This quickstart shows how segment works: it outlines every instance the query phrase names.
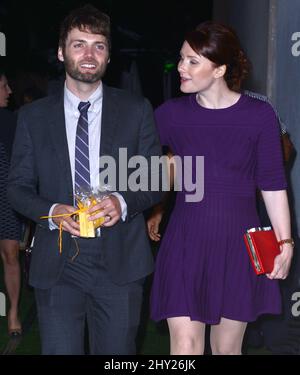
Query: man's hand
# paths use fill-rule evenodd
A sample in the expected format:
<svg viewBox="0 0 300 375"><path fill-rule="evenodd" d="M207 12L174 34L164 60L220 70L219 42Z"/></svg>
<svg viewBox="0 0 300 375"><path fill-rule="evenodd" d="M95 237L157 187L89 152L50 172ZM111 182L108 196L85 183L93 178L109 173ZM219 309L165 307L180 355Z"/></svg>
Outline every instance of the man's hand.
<svg viewBox="0 0 300 375"><path fill-rule="evenodd" d="M293 248L291 244L283 244L282 247L281 253L275 258L274 267L272 272L273 273L265 275L270 279L285 279L288 275L290 267L293 254Z"/></svg>
<svg viewBox="0 0 300 375"><path fill-rule="evenodd" d="M122 212L121 211L121 206L119 200L116 196L112 195L108 196L110 197L105 198L100 202L95 205L88 210L88 212L91 216L89 217L89 221L92 221L97 219L101 217L105 217L105 221L103 225L105 227L110 227L114 225L120 220ZM95 212L99 210L101 211L95 214Z"/></svg>
<svg viewBox="0 0 300 375"><path fill-rule="evenodd" d="M67 217L62 217L54 218L52 219L54 223L58 226L62 223L62 226L63 230L68 232L73 235L78 236L80 236L80 228L78 223L70 216L65 216ZM61 204L57 204L53 210L52 214L53 216L58 215L71 213L76 211L78 209L72 206Z"/></svg>

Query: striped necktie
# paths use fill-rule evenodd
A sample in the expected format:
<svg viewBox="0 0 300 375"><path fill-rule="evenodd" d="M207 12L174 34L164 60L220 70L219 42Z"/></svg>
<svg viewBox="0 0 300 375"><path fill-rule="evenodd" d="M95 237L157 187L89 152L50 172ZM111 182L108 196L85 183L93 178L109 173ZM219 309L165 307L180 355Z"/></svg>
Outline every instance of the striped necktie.
<svg viewBox="0 0 300 375"><path fill-rule="evenodd" d="M80 113L77 126L75 146L75 190L82 188L90 188L90 174L89 151L89 146L88 123L88 109L90 106L90 102L80 102L78 106Z"/></svg>

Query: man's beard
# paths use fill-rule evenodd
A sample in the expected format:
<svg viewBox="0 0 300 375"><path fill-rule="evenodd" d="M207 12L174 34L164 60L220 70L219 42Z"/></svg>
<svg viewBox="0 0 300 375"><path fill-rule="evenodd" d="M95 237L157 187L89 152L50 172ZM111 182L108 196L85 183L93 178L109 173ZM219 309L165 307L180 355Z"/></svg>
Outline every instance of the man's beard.
<svg viewBox="0 0 300 375"><path fill-rule="evenodd" d="M106 65L99 68L94 72L92 73L86 72L84 73L79 71L74 62L66 56L64 56L64 61L65 69L69 76L78 81L86 83L94 83L100 81L104 75L106 69ZM94 65L94 62L87 62L89 63L93 63Z"/></svg>

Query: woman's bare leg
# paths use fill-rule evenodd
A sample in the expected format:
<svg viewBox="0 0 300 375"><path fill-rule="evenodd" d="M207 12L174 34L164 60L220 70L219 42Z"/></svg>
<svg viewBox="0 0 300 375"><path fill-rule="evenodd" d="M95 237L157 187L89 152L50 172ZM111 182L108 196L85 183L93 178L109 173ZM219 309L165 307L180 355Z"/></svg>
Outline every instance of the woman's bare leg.
<svg viewBox="0 0 300 375"><path fill-rule="evenodd" d="M170 354L173 355L202 355L204 351L205 341L205 324L198 321L193 321L188 317L175 317L167 319L170 335L170 347L171 345Z"/></svg>
<svg viewBox="0 0 300 375"><path fill-rule="evenodd" d="M4 239L6 240L0 240L0 249L1 257L3 261L4 269L4 280L10 304L10 308L8 314L8 326L9 332L18 330L20 332L21 328L21 324L18 315L18 306L20 290L20 275L19 252L19 242L15 240Z"/></svg>
<svg viewBox="0 0 300 375"><path fill-rule="evenodd" d="M215 355L240 355L242 347L243 339L247 325L247 323L245 322L236 321L224 318L222 318L219 324L211 326L211 333L210 337L212 354Z"/></svg>

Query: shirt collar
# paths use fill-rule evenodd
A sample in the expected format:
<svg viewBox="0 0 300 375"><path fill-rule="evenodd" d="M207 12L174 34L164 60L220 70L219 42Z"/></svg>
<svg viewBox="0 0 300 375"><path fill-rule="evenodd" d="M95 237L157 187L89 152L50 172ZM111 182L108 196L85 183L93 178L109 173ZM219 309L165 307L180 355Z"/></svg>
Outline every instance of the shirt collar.
<svg viewBox="0 0 300 375"><path fill-rule="evenodd" d="M101 82L97 88L92 94L86 101L89 101L91 104L88 110L88 112L90 112L99 113L101 109L102 105L103 91L103 86ZM78 113L79 116L78 106L81 101L81 99L79 98L68 89L65 82L64 91L64 97L65 105L67 109L77 113Z"/></svg>

